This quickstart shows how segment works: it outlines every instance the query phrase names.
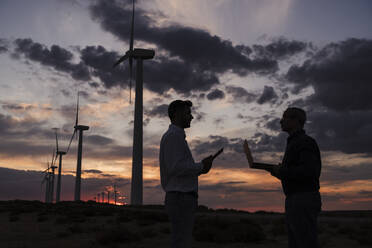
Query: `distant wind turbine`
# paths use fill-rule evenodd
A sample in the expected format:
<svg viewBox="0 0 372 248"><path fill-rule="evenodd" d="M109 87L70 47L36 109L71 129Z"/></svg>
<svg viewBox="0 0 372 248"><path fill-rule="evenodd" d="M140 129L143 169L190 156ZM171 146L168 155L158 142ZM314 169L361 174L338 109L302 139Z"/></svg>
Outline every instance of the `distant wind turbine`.
<svg viewBox="0 0 372 248"><path fill-rule="evenodd" d="M114 202L115 206L117 202L117 195L116 184L114 184Z"/></svg>
<svg viewBox="0 0 372 248"><path fill-rule="evenodd" d="M69 145L67 151L68 152L73 139L77 131L79 131L78 145L77 162L76 176L75 187L74 201L80 201L81 191L80 193L81 185L81 169L82 153L83 135L83 131L89 130L89 126L81 125L78 124L79 103L79 91L78 94L77 101L76 116L74 130L72 137L71 137Z"/></svg>
<svg viewBox="0 0 372 248"><path fill-rule="evenodd" d="M49 202L52 203L53 203L54 187L55 171L56 167L57 168L54 163L52 163L50 169L52 170L50 176L50 185Z"/></svg>
<svg viewBox="0 0 372 248"><path fill-rule="evenodd" d="M127 59L128 59L129 63L130 77L130 87L131 89L132 71L132 62L135 58L137 62L136 67L136 83L134 123L132 162L132 169L131 192L131 205L142 205L143 201L143 131L143 60L152 59L155 54L154 50L143 49L137 48L133 49L134 33L134 20L135 0L133 0L131 31L130 32L130 46L128 51L113 65L114 67L118 65Z"/></svg>
<svg viewBox="0 0 372 248"><path fill-rule="evenodd" d="M47 169L42 172L45 174L43 179L41 183L42 186L45 182L46 183L45 194L45 203L49 203L50 193L50 174L49 170L50 170L49 162L47 162Z"/></svg>
<svg viewBox="0 0 372 248"><path fill-rule="evenodd" d="M61 182L62 164L62 158L66 153L66 152L59 150L58 141L57 129L55 129L56 145L56 158L59 157L58 175L57 180L57 185L56 198L56 202L57 204L60 200L61 188Z"/></svg>

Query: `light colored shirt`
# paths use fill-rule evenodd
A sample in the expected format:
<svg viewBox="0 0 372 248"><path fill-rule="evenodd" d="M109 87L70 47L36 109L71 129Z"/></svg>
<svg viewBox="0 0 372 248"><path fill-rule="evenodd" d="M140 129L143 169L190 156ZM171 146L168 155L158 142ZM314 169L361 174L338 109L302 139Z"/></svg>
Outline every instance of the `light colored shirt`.
<svg viewBox="0 0 372 248"><path fill-rule="evenodd" d="M175 125L171 124L168 129L164 134L161 139L159 156L161 184L165 192L173 191L188 192L193 191L198 192L198 177L201 173L203 167L202 163L195 163L186 140L186 136L183 129Z"/></svg>

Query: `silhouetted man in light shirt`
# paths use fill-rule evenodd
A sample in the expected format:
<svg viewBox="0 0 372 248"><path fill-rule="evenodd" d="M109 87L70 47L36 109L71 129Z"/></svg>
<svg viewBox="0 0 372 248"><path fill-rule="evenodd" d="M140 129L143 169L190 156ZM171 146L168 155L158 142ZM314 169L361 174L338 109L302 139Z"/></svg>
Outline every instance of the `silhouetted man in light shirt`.
<svg viewBox="0 0 372 248"><path fill-rule="evenodd" d="M285 212L288 231L288 236L289 248L318 248L317 219L321 209L321 199L319 191L319 179L321 171L321 160L319 148L315 140L306 134L303 128L306 121L306 115L305 111L299 108L288 108L284 113L280 122L282 130L289 134L286 148L282 163L278 166L274 166L271 174L280 180L286 197L285 202Z"/></svg>
<svg viewBox="0 0 372 248"><path fill-rule="evenodd" d="M192 238L192 233L194 221L194 215L198 205L198 175L209 173L214 158L210 156L204 159L200 163L196 163L193 158L187 143L184 129L189 127L193 117L191 113L192 101L175 100L168 106L168 113L171 123L168 130L166 131L161 140L159 157L161 182L162 187L166 193L165 200L165 207L171 223L171 248L177 248L184 247L191 248Z"/></svg>

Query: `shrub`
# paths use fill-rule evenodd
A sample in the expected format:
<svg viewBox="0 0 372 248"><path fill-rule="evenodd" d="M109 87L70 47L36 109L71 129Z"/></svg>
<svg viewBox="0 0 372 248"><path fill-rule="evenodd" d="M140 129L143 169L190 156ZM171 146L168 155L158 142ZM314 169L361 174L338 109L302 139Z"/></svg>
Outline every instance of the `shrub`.
<svg viewBox="0 0 372 248"><path fill-rule="evenodd" d="M152 228L144 228L141 232L141 236L144 238L152 238L156 236L157 234L157 232Z"/></svg>
<svg viewBox="0 0 372 248"><path fill-rule="evenodd" d="M164 234L170 234L170 227L168 226L164 226L160 228L160 232Z"/></svg>
<svg viewBox="0 0 372 248"><path fill-rule="evenodd" d="M40 215L38 215L37 220L37 222L44 222L48 220L48 216L44 214Z"/></svg>
<svg viewBox="0 0 372 248"><path fill-rule="evenodd" d="M122 213L118 215L116 219L116 222L120 223L125 222L130 222L131 220L131 218L126 214L122 214Z"/></svg>
<svg viewBox="0 0 372 248"><path fill-rule="evenodd" d="M75 234L79 234L84 232L83 228L78 224L75 224L71 225L68 229L71 233Z"/></svg>
<svg viewBox="0 0 372 248"><path fill-rule="evenodd" d="M19 216L17 215L10 214L9 217L9 222L15 222L19 220Z"/></svg>
<svg viewBox="0 0 372 248"><path fill-rule="evenodd" d="M136 233L126 228L122 227L118 227L116 228L109 229L99 232L96 236L96 240L99 244L104 245L106 245L112 243L128 243L141 241L141 236Z"/></svg>
<svg viewBox="0 0 372 248"><path fill-rule="evenodd" d="M237 221L230 220L226 218L224 219L217 216L212 218L208 217L200 218L196 221L196 223L193 234L196 240L199 241L219 243L244 242L256 242L261 241L266 239L264 232L260 225L248 219L243 218Z"/></svg>

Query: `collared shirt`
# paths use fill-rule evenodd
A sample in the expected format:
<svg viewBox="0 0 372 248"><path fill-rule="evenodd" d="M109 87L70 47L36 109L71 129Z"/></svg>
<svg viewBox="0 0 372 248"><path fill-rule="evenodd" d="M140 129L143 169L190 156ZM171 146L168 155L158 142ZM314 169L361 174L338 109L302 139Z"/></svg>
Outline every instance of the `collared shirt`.
<svg viewBox="0 0 372 248"><path fill-rule="evenodd" d="M288 137L287 142L286 150L283 158L282 165L283 166L280 171L281 180L284 193L288 195L299 192L315 192L319 191L319 179L321 171L321 158L318 146L315 140L306 134L304 130L299 130Z"/></svg>
<svg viewBox="0 0 372 248"><path fill-rule="evenodd" d="M161 139L159 156L160 168L161 184L165 192L173 191L188 192L192 191L197 192L198 190L198 177L201 173L203 167L201 163L195 163L186 140L186 136L183 129L175 125L171 124L166 132Z"/></svg>

